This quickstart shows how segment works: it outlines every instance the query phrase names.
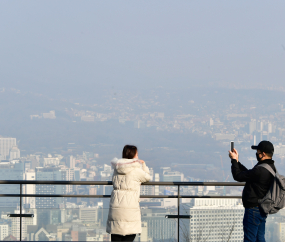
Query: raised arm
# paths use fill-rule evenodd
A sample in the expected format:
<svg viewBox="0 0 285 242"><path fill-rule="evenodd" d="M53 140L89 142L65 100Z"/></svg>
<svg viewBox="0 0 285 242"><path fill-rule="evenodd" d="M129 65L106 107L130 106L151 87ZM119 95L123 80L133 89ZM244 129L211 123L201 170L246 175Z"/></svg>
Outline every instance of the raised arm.
<svg viewBox="0 0 285 242"><path fill-rule="evenodd" d="M144 161L140 161L141 164L142 162L142 169L136 169L136 177L137 181L143 183L149 181L151 179L150 174L149 168L146 165Z"/></svg>

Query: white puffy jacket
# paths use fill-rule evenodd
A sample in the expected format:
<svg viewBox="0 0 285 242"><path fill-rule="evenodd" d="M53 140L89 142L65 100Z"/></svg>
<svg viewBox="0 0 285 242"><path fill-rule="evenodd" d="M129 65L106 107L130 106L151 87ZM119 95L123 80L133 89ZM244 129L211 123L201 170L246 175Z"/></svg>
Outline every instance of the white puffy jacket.
<svg viewBox="0 0 285 242"><path fill-rule="evenodd" d="M149 169L145 164L141 165L137 159L120 159L113 162L114 172L112 180L113 182L113 190L111 195L109 211L106 230L108 233L113 234L125 235L141 233L141 215L139 203L140 197L140 184L150 180Z"/></svg>

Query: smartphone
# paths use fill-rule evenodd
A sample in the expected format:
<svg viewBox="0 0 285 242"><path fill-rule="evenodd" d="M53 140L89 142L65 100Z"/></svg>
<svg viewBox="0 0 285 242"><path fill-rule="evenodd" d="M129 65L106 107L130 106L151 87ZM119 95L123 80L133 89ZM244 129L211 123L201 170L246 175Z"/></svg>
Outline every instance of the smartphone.
<svg viewBox="0 0 285 242"><path fill-rule="evenodd" d="M231 150L233 153L234 147L234 141L231 141Z"/></svg>

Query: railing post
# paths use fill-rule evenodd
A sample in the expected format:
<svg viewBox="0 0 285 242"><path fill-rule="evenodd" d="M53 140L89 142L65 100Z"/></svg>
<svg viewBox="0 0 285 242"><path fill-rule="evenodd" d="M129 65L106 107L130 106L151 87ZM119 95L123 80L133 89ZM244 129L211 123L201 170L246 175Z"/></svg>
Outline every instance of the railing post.
<svg viewBox="0 0 285 242"><path fill-rule="evenodd" d="M178 185L178 200L177 198L178 204L177 203L178 207L178 224L177 222L178 226L178 233L177 231L178 235L178 242L179 242L179 234L180 230L179 232L180 228L179 230L180 226L179 222L180 224L179 220L180 222L179 216L180 218L180 185Z"/></svg>
<svg viewBox="0 0 285 242"><path fill-rule="evenodd" d="M20 184L20 241L22 241L22 184Z"/></svg>

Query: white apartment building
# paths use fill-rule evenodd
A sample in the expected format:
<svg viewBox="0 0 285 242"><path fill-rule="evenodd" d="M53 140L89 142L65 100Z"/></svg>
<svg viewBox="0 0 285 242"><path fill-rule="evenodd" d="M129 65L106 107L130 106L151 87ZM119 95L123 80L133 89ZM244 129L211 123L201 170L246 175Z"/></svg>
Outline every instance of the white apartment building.
<svg viewBox="0 0 285 242"><path fill-rule="evenodd" d="M71 168L75 168L75 166L76 160L74 156L73 158L72 154L69 159L69 167Z"/></svg>
<svg viewBox="0 0 285 242"><path fill-rule="evenodd" d="M36 192L36 185L34 184L28 184L24 185L24 193L27 194L35 194ZM34 170L30 170L24 173L24 179L27 180L35 180L36 175ZM35 197L24 197L24 203L30 205L30 208L35 208Z"/></svg>
<svg viewBox="0 0 285 242"><path fill-rule="evenodd" d="M5 237L7 237L9 234L9 225L7 224L0 224L0 240L3 241Z"/></svg>
<svg viewBox="0 0 285 242"><path fill-rule="evenodd" d="M74 179L74 169L64 168L60 170L62 174L62 180L69 181L73 181ZM66 185L66 193L68 194L72 192L73 192L73 190L74 186L72 185Z"/></svg>
<svg viewBox="0 0 285 242"><path fill-rule="evenodd" d="M275 151L274 149L274 154L277 155L284 156L285 154L285 145L284 145L281 143L280 143L274 147Z"/></svg>
<svg viewBox="0 0 285 242"><path fill-rule="evenodd" d="M20 151L18 147L16 146L14 146L10 151L10 160L19 159L20 157Z"/></svg>
<svg viewBox="0 0 285 242"><path fill-rule="evenodd" d="M170 181L177 181L179 182L184 181L184 174L178 171L163 171L162 180L163 181L167 182Z"/></svg>
<svg viewBox="0 0 285 242"><path fill-rule="evenodd" d="M35 209L33 209L28 212L27 212L24 210L22 211L24 215L26 213L30 213L34 214L34 217L28 218L22 218L22 239L25 239L27 236L27 226L30 225L37 225L37 210ZM12 229L11 233L18 241L20 238L20 219L16 217L13 217L12 220ZM14 212L15 214L19 214L20 212L19 210L15 210Z"/></svg>
<svg viewBox="0 0 285 242"><path fill-rule="evenodd" d="M160 181L159 173L155 173L154 178L155 181ZM159 185L155 186L155 195L159 195L159 186L157 186Z"/></svg>
<svg viewBox="0 0 285 242"><path fill-rule="evenodd" d="M275 226L275 231L277 232L275 236L276 236L275 240L276 239L279 241L285 241L285 222L278 222L280 223L276 223Z"/></svg>
<svg viewBox="0 0 285 242"><path fill-rule="evenodd" d="M60 162L59 158L57 157L53 157L49 154L47 158L44 158L44 166L58 166Z"/></svg>
<svg viewBox="0 0 285 242"><path fill-rule="evenodd" d="M10 150L12 147L17 146L16 142L16 138L4 138L0 137L0 160L6 160L7 158L8 155L9 157Z"/></svg>
<svg viewBox="0 0 285 242"><path fill-rule="evenodd" d="M141 234L138 234L138 239L137 237L138 241L140 241L148 242L152 241L152 239L148 237L148 226L147 222L142 222L141 224L142 230Z"/></svg>
<svg viewBox="0 0 285 242"><path fill-rule="evenodd" d="M154 195L155 190L155 186L149 186L151 185L145 186L147 185L144 185L140 186L140 195ZM151 177L150 181L153 181L154 173L152 168L149 168L150 173L150 177Z"/></svg>
<svg viewBox="0 0 285 242"><path fill-rule="evenodd" d="M242 220L243 222L244 209L242 205L240 204L238 199L193 199L193 207L191 207L189 212L192 217L190 220L190 225L189 236L192 240L196 241L204 241L207 237L206 241L213 242L219 241L242 242L243 240L243 229Z"/></svg>
<svg viewBox="0 0 285 242"><path fill-rule="evenodd" d="M93 207L91 208L80 208L79 211L79 219L84 222L91 223L96 223L98 220L98 207Z"/></svg>
<svg viewBox="0 0 285 242"><path fill-rule="evenodd" d="M145 185L141 185L143 186L140 186L140 195L153 195L154 193L154 188L155 190L154 186Z"/></svg>

